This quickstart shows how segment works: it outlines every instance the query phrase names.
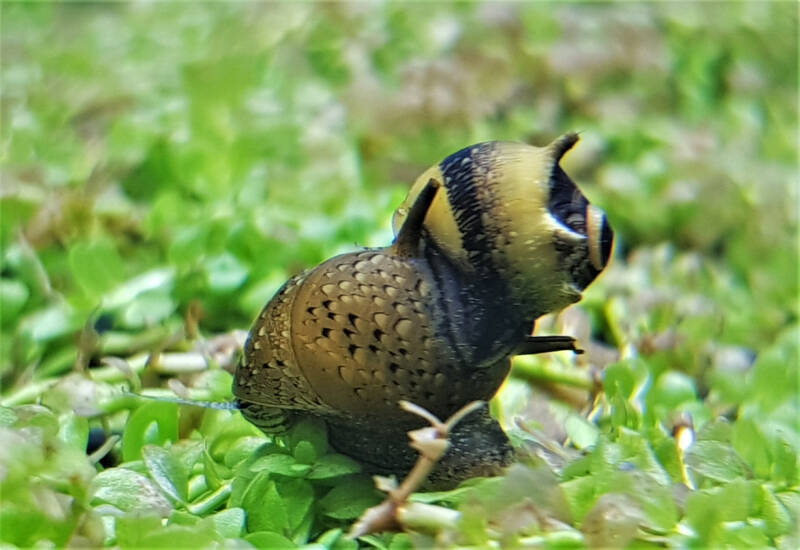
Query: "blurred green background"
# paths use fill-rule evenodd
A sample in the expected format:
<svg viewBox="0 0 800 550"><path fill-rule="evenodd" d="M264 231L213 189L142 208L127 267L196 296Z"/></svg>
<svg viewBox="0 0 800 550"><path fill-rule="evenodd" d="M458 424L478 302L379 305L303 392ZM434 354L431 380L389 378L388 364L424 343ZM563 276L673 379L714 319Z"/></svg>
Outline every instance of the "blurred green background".
<svg viewBox="0 0 800 550"><path fill-rule="evenodd" d="M450 153L480 140L510 139L542 145L566 131L581 131L581 141L563 164L591 200L605 209L618 236L614 266L592 287L580 308L591 322L591 337L624 361L644 360L643 367L620 367L631 380L643 375L650 402L640 413L667 426L675 414L692 412L698 428L725 413L732 421L750 415L756 435L738 438L750 478L774 484L778 450L754 465L755 448L790 448L795 471L781 482L796 487L797 450L798 164L798 8L794 2L603 4L495 3L20 3L2 3L2 121L0 373L4 406L30 404L77 367L97 365L102 356L187 346L171 338L187 324L190 338L244 329L287 276L340 252L391 242L390 215L418 174ZM785 531L756 530L753 541L786 544ZM62 534L5 539L15 544L32 544L38 537L65 542ZM599 420L601 431L614 432L625 420ZM645 420L627 427L647 433ZM624 399L642 400L630 387ZM17 498L33 498L18 487Z"/></svg>

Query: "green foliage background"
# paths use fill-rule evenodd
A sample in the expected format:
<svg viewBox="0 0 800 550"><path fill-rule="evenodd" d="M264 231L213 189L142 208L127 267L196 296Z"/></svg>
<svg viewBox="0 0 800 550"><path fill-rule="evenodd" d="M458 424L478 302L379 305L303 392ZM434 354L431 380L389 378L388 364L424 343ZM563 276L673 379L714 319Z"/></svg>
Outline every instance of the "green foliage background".
<svg viewBox="0 0 800 550"><path fill-rule="evenodd" d="M1 301L0 540L11 546L117 545L121 548L203 546L353 548L440 544L582 546L662 545L798 547L798 266L797 247L798 11L792 2L617 4L14 3L4 2L2 9L2 185L0 189ZM320 426L300 424L285 441L269 442L235 413L149 402L121 393L121 388L154 392L177 375L192 399L229 400L231 376L214 361L200 374L162 370L149 354L197 351L215 334L245 329L286 276L339 252L390 243L390 215L417 174L449 153L480 140L507 139L543 144L567 130L580 130L583 138L564 166L590 198L606 210L619 238L614 263L579 306L543 326L583 330L586 358L548 357L520 363L495 408L521 445L548 450L549 467L518 468L502 479L426 499L458 506L465 521L423 535L377 536L347 542L340 533L374 497L357 465L329 450ZM572 405L532 389L524 380L565 381L580 389L590 387L592 372L603 376L595 402ZM123 433L111 452L120 465L105 467L85 455L90 433ZM695 443L684 450L671 433L690 418L696 431ZM530 403L544 403L546 414L532 412Z"/></svg>

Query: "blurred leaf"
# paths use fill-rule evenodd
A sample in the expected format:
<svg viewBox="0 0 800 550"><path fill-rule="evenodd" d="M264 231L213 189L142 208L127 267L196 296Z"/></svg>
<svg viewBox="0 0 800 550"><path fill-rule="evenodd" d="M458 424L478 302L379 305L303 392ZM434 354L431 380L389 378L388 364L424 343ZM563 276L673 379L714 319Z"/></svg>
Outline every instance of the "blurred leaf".
<svg viewBox="0 0 800 550"><path fill-rule="evenodd" d="M696 397L695 383L690 377L682 373L672 371L668 371L663 373L657 380L651 394L656 402L669 410L673 410L683 403L695 401Z"/></svg>
<svg viewBox="0 0 800 550"><path fill-rule="evenodd" d="M624 398L628 398L632 393L635 383L635 377L633 372L628 363L622 362L610 366L605 370L603 383L606 393L610 396L620 395Z"/></svg>
<svg viewBox="0 0 800 550"><path fill-rule="evenodd" d="M162 527L161 519L153 513L149 514L133 515L124 515L115 519L115 526L116 542L122 548L141 548L143 544L142 539L149 533L156 531Z"/></svg>
<svg viewBox="0 0 800 550"><path fill-rule="evenodd" d="M564 427L571 442L580 449L584 449L592 446L596 443L599 432L596 426L585 420L582 416L576 415L571 415L567 417Z"/></svg>
<svg viewBox="0 0 800 550"><path fill-rule="evenodd" d="M147 533L142 537L141 542L142 547L157 548L176 548L195 549L199 547L209 547L216 543L222 542L219 534L214 531L214 524L211 522L201 522L193 526L173 525L168 525L157 530L153 530Z"/></svg>
<svg viewBox="0 0 800 550"><path fill-rule="evenodd" d="M583 519L581 529L589 546L597 548L625 548L635 536L642 515L634 500L624 495L608 493L599 498L594 506Z"/></svg>
<svg viewBox="0 0 800 550"><path fill-rule="evenodd" d="M114 468L99 473L92 481L89 489L93 500L113 505L123 511L128 512L137 512L143 515L155 514L161 517L166 517L172 508L169 502L162 494L154 483L139 473L121 468Z"/></svg>
<svg viewBox="0 0 800 550"><path fill-rule="evenodd" d="M113 244L108 240L102 240L75 243L69 251L69 262L72 273L76 281L88 296L97 299L118 284L123 279L124 271L122 260Z"/></svg>
<svg viewBox="0 0 800 550"><path fill-rule="evenodd" d="M158 189L175 185L179 178L174 166L171 149L166 139L159 139L154 142L143 161L121 182L123 188L127 195L134 199L141 200L152 198Z"/></svg>
<svg viewBox="0 0 800 550"><path fill-rule="evenodd" d="M0 427L8 427L12 426L17 422L18 418L16 414L12 408L8 407L0 406Z"/></svg>
<svg viewBox="0 0 800 550"><path fill-rule="evenodd" d="M768 488L762 486L757 489L757 498L759 501L760 515L765 520L766 526L765 532L769 537L774 537L790 533L794 525L790 511L782 504Z"/></svg>
<svg viewBox="0 0 800 550"><path fill-rule="evenodd" d="M730 445L717 441L697 441L689 450L686 455L686 462L693 472L718 482L730 482L745 476L746 472L746 466L736 452Z"/></svg>
<svg viewBox="0 0 800 550"><path fill-rule="evenodd" d="M126 281L105 296L103 304L105 308L111 309L115 309L129 304L142 294L160 290L164 292L169 292L174 285L175 275L174 269L170 268L162 268L149 271Z"/></svg>
<svg viewBox="0 0 800 550"><path fill-rule="evenodd" d="M9 324L17 319L17 317L24 307L30 296L28 289L22 282L15 279L0 278L0 304L3 304L0 308L0 323L4 325Z"/></svg>
<svg viewBox="0 0 800 550"><path fill-rule="evenodd" d="M749 469L753 471L758 477L768 478L772 459L769 450L769 444L755 424L747 419L740 419L732 426L732 446L737 453L748 465Z"/></svg>
<svg viewBox="0 0 800 550"><path fill-rule="evenodd" d="M775 446L775 451L774 472L773 476L776 480L784 483L788 485L793 485L798 483L798 454L783 440L779 440Z"/></svg>
<svg viewBox="0 0 800 550"><path fill-rule="evenodd" d="M225 293L230 292L240 287L244 283L250 271L233 255L228 253L225 253L208 259L205 264L205 268L210 290L216 293Z"/></svg>
<svg viewBox="0 0 800 550"><path fill-rule="evenodd" d="M137 328L153 326L162 321L174 312L176 308L176 304L167 292L157 291L152 292L146 292L139 295L124 308L122 315L123 324L128 328Z"/></svg>
<svg viewBox="0 0 800 550"><path fill-rule="evenodd" d="M81 322L73 309L66 304L58 303L43 309L35 311L23 318L20 323L19 328L20 333L35 342L42 342L56 339L79 329Z"/></svg>
<svg viewBox="0 0 800 550"><path fill-rule="evenodd" d="M631 464L649 476L663 486L667 486L670 481L668 476L659 462L656 458L648 441L640 434L631 430L621 429L617 442L622 453L620 459L624 461L622 464Z"/></svg>

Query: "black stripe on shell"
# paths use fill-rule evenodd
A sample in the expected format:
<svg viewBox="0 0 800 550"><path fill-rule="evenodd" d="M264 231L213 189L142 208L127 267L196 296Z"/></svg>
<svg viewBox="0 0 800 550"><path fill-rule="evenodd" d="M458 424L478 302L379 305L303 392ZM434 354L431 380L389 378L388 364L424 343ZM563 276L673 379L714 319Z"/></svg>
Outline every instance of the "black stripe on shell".
<svg viewBox="0 0 800 550"><path fill-rule="evenodd" d="M488 262L491 256L491 240L482 219L482 215L486 208L479 195L477 186L484 177L489 168L484 165L490 156L493 147L492 143L482 143L461 150L445 158L439 165L444 178L450 207L461 236L463 248L467 251L470 263L475 267L489 268Z"/></svg>

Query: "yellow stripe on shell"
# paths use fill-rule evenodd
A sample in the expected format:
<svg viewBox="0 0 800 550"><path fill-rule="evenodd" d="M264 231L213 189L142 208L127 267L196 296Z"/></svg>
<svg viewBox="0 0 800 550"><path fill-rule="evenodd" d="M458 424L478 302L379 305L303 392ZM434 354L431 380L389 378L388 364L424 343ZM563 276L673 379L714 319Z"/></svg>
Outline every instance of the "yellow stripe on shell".
<svg viewBox="0 0 800 550"><path fill-rule="evenodd" d="M451 260L464 270L471 271L466 252L463 247L461 234L452 211L449 200L449 191L440 168L438 164L429 168L415 181L406 198L394 214L393 219L393 229L396 236L407 215L408 210L427 183L432 178L442 182L443 187L434 199L425 218L425 227L434 240Z"/></svg>

